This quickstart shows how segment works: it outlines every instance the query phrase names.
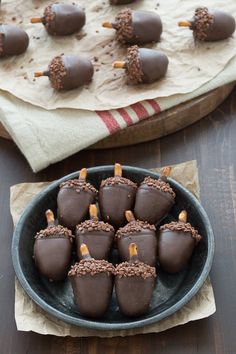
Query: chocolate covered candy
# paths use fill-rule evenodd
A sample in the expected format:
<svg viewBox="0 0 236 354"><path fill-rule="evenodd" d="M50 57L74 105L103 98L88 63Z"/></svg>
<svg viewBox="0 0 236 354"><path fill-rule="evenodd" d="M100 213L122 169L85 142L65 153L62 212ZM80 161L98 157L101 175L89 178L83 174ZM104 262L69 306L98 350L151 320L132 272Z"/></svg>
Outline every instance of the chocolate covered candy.
<svg viewBox="0 0 236 354"><path fill-rule="evenodd" d="M167 71L169 61L166 55L160 51L152 49L144 48L140 48L136 45L128 48L127 57L125 61L117 61L113 63L113 67L120 69L125 69L128 80L128 82L132 84L147 83L152 83L164 77Z"/></svg>
<svg viewBox="0 0 236 354"><path fill-rule="evenodd" d="M15 26L6 24L1 24L0 27L0 57L19 55L23 53L27 50L29 43L29 38L26 32L23 30Z"/></svg>
<svg viewBox="0 0 236 354"><path fill-rule="evenodd" d="M126 316L132 317L136 316L140 316L146 313L148 310L155 285L156 269L138 260L137 252L137 248L134 242L129 245L130 261L119 264L115 269L115 286L117 301L121 312Z"/></svg>
<svg viewBox="0 0 236 354"><path fill-rule="evenodd" d="M47 278L51 281L58 281L62 280L66 277L70 263L72 248L73 236L70 230L60 225L55 225L54 216L52 210L46 211L46 216L48 224L47 228L38 232L35 237L34 250L34 258L36 266L41 274Z"/></svg>
<svg viewBox="0 0 236 354"><path fill-rule="evenodd" d="M168 167L168 168L163 169L160 178L157 180L150 177L146 177L139 187L136 196L134 211L134 214L137 219L149 222L151 224L157 224L167 215L174 204L175 194L173 190L167 182L167 178L172 168Z"/></svg>
<svg viewBox="0 0 236 354"><path fill-rule="evenodd" d="M87 171L84 167L82 170L81 168L79 179L69 180L65 182L61 183L59 192L57 197L58 213L58 218L60 223L70 229L75 229L76 225L83 221L87 218L89 211L89 206L95 202L97 194L97 190L90 183L86 182Z"/></svg>
<svg viewBox="0 0 236 354"><path fill-rule="evenodd" d="M47 76L49 79L52 87L56 90L72 90L89 83L92 79L94 73L94 69L91 61L85 58L78 56L71 56L62 55L54 57L50 64L47 71L39 72L35 72L34 76L36 77Z"/></svg>
<svg viewBox="0 0 236 354"><path fill-rule="evenodd" d="M157 254L157 239L155 233L156 229L154 225L151 225L144 221L135 220L133 213L130 210L125 213L128 223L127 225L117 231L116 236L117 246L119 255L123 261L128 261L130 257L129 252L129 246L131 243L135 243L139 250L139 261L143 262L152 266L156 266Z"/></svg>
<svg viewBox="0 0 236 354"><path fill-rule="evenodd" d="M75 302L77 304L80 314L94 318L98 318L103 316L107 309L109 304L112 293L114 266L105 260L94 260L90 255L86 245L83 243L80 247L81 255L83 259L78 263L71 267L71 269L68 274L71 280Z"/></svg>
<svg viewBox="0 0 236 354"><path fill-rule="evenodd" d="M196 40L203 41L214 41L223 40L229 37L234 33L235 29L235 21L234 17L230 14L220 10L213 9L209 9L205 7L201 7L196 9L193 19L189 21L181 21L177 24L182 27L189 27L193 31L193 35Z"/></svg>
<svg viewBox="0 0 236 354"><path fill-rule="evenodd" d="M106 21L102 23L103 27L108 28L112 28L116 30L116 37L118 41L122 43L133 44L144 44L152 42L159 42L162 31L162 24L160 16L154 12L146 11L132 11L131 9L127 8L119 12L116 17L113 23Z"/></svg>
<svg viewBox="0 0 236 354"><path fill-rule="evenodd" d="M176 273L182 270L188 263L190 259L194 249L195 245L201 240L201 236L199 235L197 230L192 227L190 223L187 223L187 211L182 211L179 215L179 221L166 224L160 227L159 244L159 263L163 270L169 273Z"/></svg>
<svg viewBox="0 0 236 354"><path fill-rule="evenodd" d="M77 32L85 25L86 19L85 13L81 7L75 4L65 4L55 3L46 7L44 13L43 17L35 17L31 19L31 23L42 23L45 27L48 33L52 35L70 35Z"/></svg>
<svg viewBox="0 0 236 354"><path fill-rule="evenodd" d="M114 171L114 177L110 177L102 181L99 192L99 204L101 215L103 220L107 222L116 228L123 226L126 222L125 211L133 208L137 186L134 182L126 178L122 177L122 169L120 164L115 164Z"/></svg>
<svg viewBox="0 0 236 354"><path fill-rule="evenodd" d="M90 220L87 220L80 224L76 228L76 235L77 255L80 260L81 255L80 251L80 247L84 242L88 246L90 253L91 257L95 259L108 259L109 257L113 242L114 234L114 228L109 224L98 220L97 212L97 208L95 204L91 204L89 210L90 216Z"/></svg>

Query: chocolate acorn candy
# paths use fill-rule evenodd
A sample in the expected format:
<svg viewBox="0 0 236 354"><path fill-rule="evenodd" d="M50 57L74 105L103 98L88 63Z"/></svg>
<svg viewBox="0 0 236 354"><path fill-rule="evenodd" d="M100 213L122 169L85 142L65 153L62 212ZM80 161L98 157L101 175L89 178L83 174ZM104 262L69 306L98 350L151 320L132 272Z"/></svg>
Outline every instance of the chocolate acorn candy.
<svg viewBox="0 0 236 354"><path fill-rule="evenodd" d="M115 5L122 5L132 3L136 1L137 0L110 0L110 4Z"/></svg>
<svg viewBox="0 0 236 354"><path fill-rule="evenodd" d="M95 259L108 259L109 257L113 242L114 236L114 228L109 224L98 220L97 212L97 208L95 204L91 204L89 210L90 216L90 220L87 220L80 224L76 228L76 235L77 255L79 259L81 255L80 250L80 246L84 243L89 247L91 257Z"/></svg>
<svg viewBox="0 0 236 354"><path fill-rule="evenodd" d="M65 4L55 3L50 5L45 8L43 17L35 17L31 18L31 23L42 23L45 27L48 33L52 35L60 35L58 36L70 35L77 32L85 25L86 19L85 13L81 7L75 4Z"/></svg>
<svg viewBox="0 0 236 354"><path fill-rule="evenodd" d="M49 79L52 87L56 90L72 90L89 83L92 79L94 73L94 69L91 61L85 58L78 56L71 56L61 55L53 58L49 66L47 71L39 72L35 72L34 76L36 77L47 76Z"/></svg>
<svg viewBox="0 0 236 354"><path fill-rule="evenodd" d="M117 231L116 236L117 246L120 258L124 261L128 261L130 257L129 252L129 247L130 243L135 243L139 250L139 261L143 262L152 266L156 266L157 254L157 239L155 233L156 229L154 225L151 225L144 221L135 220L133 213L130 211L126 211L125 213L128 224L121 228Z"/></svg>
<svg viewBox="0 0 236 354"><path fill-rule="evenodd" d="M61 183L59 192L57 197L58 213L58 218L60 223L70 229L75 229L76 225L83 221L87 218L89 211L89 206L95 202L97 194L97 190L90 183L86 182L87 171L84 167L80 172L79 179L75 179L66 181Z"/></svg>
<svg viewBox="0 0 236 354"><path fill-rule="evenodd" d="M156 81L165 76L168 66L168 59L166 55L160 51L152 49L144 48L140 48L136 45L128 48L127 57L125 61L115 61L112 67L120 69L125 69L129 83L133 84L146 83L152 83Z"/></svg>
<svg viewBox="0 0 236 354"><path fill-rule="evenodd" d="M23 53L27 50L29 43L29 38L26 32L23 30L15 26L6 24L0 24L0 57L19 55Z"/></svg>
<svg viewBox="0 0 236 354"><path fill-rule="evenodd" d="M71 257L73 237L72 232L66 228L60 225L55 225L55 222L53 213L50 209L45 212L48 224L47 228L38 232L35 237L34 250L34 258L36 266L41 274L47 278L51 281L58 281L63 280L66 276L69 268Z"/></svg>
<svg viewBox="0 0 236 354"><path fill-rule="evenodd" d="M103 316L107 309L111 298L113 286L113 280L114 266L105 260L94 260L90 255L86 245L82 244L80 247L81 255L83 259L78 263L71 267L71 269L68 274L71 280L75 301L78 307L80 314L94 318L98 318Z"/></svg>
<svg viewBox="0 0 236 354"><path fill-rule="evenodd" d="M130 258L129 262L124 262L116 266L115 271L115 286L117 301L121 312L126 316L132 317L136 316L140 316L146 313L148 310L155 285L156 271L155 267L152 267L138 260L137 247L135 243L131 243L129 246L129 250Z"/></svg>
<svg viewBox="0 0 236 354"><path fill-rule="evenodd" d="M186 266L190 259L194 249L195 245L201 240L201 236L199 235L197 230L192 227L190 223L187 223L187 211L182 211L179 215L179 221L166 224L160 227L159 242L159 263L163 270L169 273L176 273L182 270Z"/></svg>
<svg viewBox="0 0 236 354"><path fill-rule="evenodd" d="M135 217L140 220L146 221L151 224L157 224L167 215L174 204L175 198L175 194L173 190L167 182L167 178L169 175L172 167L168 167L163 169L160 177L158 180L150 177L146 177L139 187L136 196L134 211Z"/></svg>
<svg viewBox="0 0 236 354"><path fill-rule="evenodd" d="M114 23L106 21L101 25L106 28L112 28L116 30L116 37L118 41L122 43L135 44L144 44L152 42L159 42L162 31L162 24L160 16L157 13L148 11L132 11L129 7L119 12L116 17Z"/></svg>
<svg viewBox="0 0 236 354"><path fill-rule="evenodd" d="M209 9L205 7L201 7L196 9L192 20L188 21L181 21L177 24L182 27L189 27L193 31L193 35L196 40L203 41L214 41L223 40L231 36L235 30L235 21L234 17L230 14L220 10L213 9Z"/></svg>
<svg viewBox="0 0 236 354"><path fill-rule="evenodd" d="M118 228L126 224L126 220L125 215L125 211L133 208L137 186L137 184L126 178L122 177L122 169L120 164L116 163L114 167L114 177L110 177L102 181L99 192L99 205L102 218L105 221L110 223L114 228Z"/></svg>

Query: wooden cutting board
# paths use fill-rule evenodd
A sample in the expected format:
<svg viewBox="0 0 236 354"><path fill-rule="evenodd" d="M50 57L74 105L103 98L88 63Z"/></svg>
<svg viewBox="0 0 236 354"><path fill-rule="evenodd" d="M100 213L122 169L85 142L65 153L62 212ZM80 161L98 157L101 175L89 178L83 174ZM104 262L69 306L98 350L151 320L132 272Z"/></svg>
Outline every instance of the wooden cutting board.
<svg viewBox="0 0 236 354"><path fill-rule="evenodd" d="M180 130L194 123L215 110L230 93L233 90L235 83L231 83L220 87L203 95L181 104L170 109L155 115L134 125L128 127L104 139L89 148L93 149L104 149L131 145L153 140ZM11 139L11 137L0 122L0 137Z"/></svg>

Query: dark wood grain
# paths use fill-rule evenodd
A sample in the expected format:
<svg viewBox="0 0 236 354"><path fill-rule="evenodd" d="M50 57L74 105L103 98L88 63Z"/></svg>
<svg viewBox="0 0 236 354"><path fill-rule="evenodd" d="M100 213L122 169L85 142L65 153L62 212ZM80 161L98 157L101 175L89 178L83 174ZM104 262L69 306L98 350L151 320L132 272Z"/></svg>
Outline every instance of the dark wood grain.
<svg viewBox="0 0 236 354"><path fill-rule="evenodd" d="M87 354L152 354L156 353L179 354L236 354L236 348L236 283L235 279L236 261L236 237L235 233L236 211L236 88L227 100L214 112L206 118L179 132L159 140L130 147L107 150L93 151L83 151L37 174L32 173L26 161L17 148L12 142L0 138L0 236L1 240L0 255L0 341L1 345L0 352L4 354L72 354L78 353ZM158 334L140 335L133 337L106 339L92 338L75 339L71 338L59 338L51 336L43 336L33 333L17 332L14 320L14 273L11 261L10 251L12 232L12 223L9 211L9 185L25 181L41 181L52 180L82 167L113 163L117 161L126 164L150 168L156 166L182 162L191 159L196 159L199 167L202 202L211 220L216 235L216 252L211 275L216 298L217 310L216 314L209 318L180 326Z"/></svg>

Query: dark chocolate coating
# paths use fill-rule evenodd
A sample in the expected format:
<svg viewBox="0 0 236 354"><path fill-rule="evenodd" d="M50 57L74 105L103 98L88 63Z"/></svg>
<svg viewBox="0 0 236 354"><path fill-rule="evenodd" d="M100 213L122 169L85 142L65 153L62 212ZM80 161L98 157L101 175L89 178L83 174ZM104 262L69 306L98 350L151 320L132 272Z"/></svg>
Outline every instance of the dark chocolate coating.
<svg viewBox="0 0 236 354"><path fill-rule="evenodd" d="M77 32L85 25L86 19L85 13L80 6L68 4L62 4L54 3L51 8L54 14L55 12L55 17L50 23L46 23L46 28L48 32L53 35L70 35Z"/></svg>
<svg viewBox="0 0 236 354"><path fill-rule="evenodd" d="M113 275L104 272L93 275L87 274L80 276L72 276L71 280L75 301L78 307L80 314L93 318L97 318L103 316L107 309L109 304L112 293L113 283Z"/></svg>
<svg viewBox="0 0 236 354"><path fill-rule="evenodd" d="M208 10L209 14L214 16L213 22L205 32L206 32L206 36L205 41L212 41L223 40L231 36L235 30L235 20L233 16L221 10L210 9Z"/></svg>
<svg viewBox="0 0 236 354"><path fill-rule="evenodd" d="M92 64L91 61L85 58L80 57L76 56L62 56L62 59L66 69L66 75L62 78L62 82L63 90L69 90L77 88L80 86L87 84L91 81L92 78L94 73L94 69Z"/></svg>
<svg viewBox="0 0 236 354"><path fill-rule="evenodd" d="M144 44L152 42L159 42L162 31L162 24L160 16L154 12L146 11L134 11L133 10L132 15L133 37L128 40L126 40L127 43L132 44Z"/></svg>
<svg viewBox="0 0 236 354"><path fill-rule="evenodd" d="M123 261L129 261L130 257L129 252L129 247L130 243L135 243L139 251L139 261L150 265L151 266L156 266L157 256L157 240L156 236L155 231L147 229L143 229L139 232L135 232L125 235L123 235L117 239L117 244L119 255Z"/></svg>
<svg viewBox="0 0 236 354"><path fill-rule="evenodd" d="M136 189L131 186L123 184L116 184L112 186L111 185L100 187L99 194L99 205L102 218L105 222L107 222L117 229L118 228L125 225L127 222L125 216L125 211L133 208L135 199Z"/></svg>
<svg viewBox="0 0 236 354"><path fill-rule="evenodd" d="M119 305L120 310L124 315L129 317L140 316L147 312L148 310L154 288L155 284L155 277L149 277L145 279L141 277L136 276L128 277L122 277L116 276L115 281L115 286L117 301Z"/></svg>
<svg viewBox="0 0 236 354"><path fill-rule="evenodd" d="M174 199L170 193L161 191L161 190L142 184L138 189L136 196L134 211L135 217L140 220L146 221L151 224L157 224L167 215L174 204Z"/></svg>
<svg viewBox="0 0 236 354"><path fill-rule="evenodd" d="M29 42L29 38L26 32L23 30L13 25L1 24L0 27L0 46L3 50L0 50L0 57L19 55L25 52L28 47Z"/></svg>
<svg viewBox="0 0 236 354"><path fill-rule="evenodd" d="M107 260L109 258L113 242L114 235L114 231L105 232L107 231L97 230L90 231L86 230L83 232L76 231L76 243L77 255L78 259L81 259L80 247L82 243L86 244L89 250L91 257L95 259L103 259Z"/></svg>
<svg viewBox="0 0 236 354"><path fill-rule="evenodd" d="M68 237L58 236L50 236L52 237L46 236L48 237L36 239L34 245L34 255L35 263L40 273L44 276L50 280L57 281L63 280L67 275L70 264L71 255L72 249L72 243Z"/></svg>
<svg viewBox="0 0 236 354"><path fill-rule="evenodd" d="M190 259L194 249L195 245L195 239L190 235L192 234L188 232L178 231L165 230L161 231L160 230L158 251L159 263L163 270L169 273L176 273L182 270L186 266Z"/></svg>
<svg viewBox="0 0 236 354"><path fill-rule="evenodd" d="M89 210L89 206L95 202L95 194L91 191L87 191L81 190L80 192L76 192L76 188L62 187L59 192L57 198L58 212L58 216L59 224L63 225L72 230L74 229L76 225L83 221L87 218Z"/></svg>
<svg viewBox="0 0 236 354"><path fill-rule="evenodd" d="M156 81L164 76L165 76L168 66L169 61L166 55L163 53L157 50L150 49L144 48L140 48L139 51L139 56L141 64L141 69L144 75L142 81L145 83L151 83Z"/></svg>
<svg viewBox="0 0 236 354"><path fill-rule="evenodd" d="M113 5L122 5L132 3L136 1L137 0L110 0L110 3Z"/></svg>

